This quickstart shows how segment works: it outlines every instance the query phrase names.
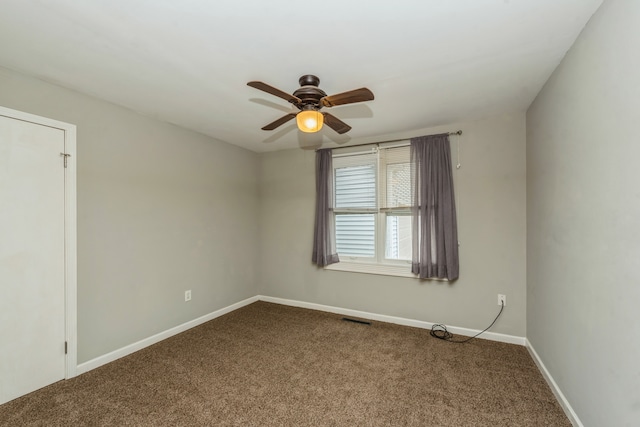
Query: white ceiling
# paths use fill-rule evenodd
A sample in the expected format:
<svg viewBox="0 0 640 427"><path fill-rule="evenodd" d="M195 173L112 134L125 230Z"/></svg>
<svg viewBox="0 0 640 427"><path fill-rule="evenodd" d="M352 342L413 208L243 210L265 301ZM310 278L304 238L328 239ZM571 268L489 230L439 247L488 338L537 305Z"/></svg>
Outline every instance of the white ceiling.
<svg viewBox="0 0 640 427"><path fill-rule="evenodd" d="M0 65L133 109L139 112L257 152L287 148L364 142L438 125L481 118L528 107L602 0L372 0L368 1L324 0L316 3L287 0L1 0L0 5ZM330 108L330 112L354 128L342 137L326 127L317 135L302 135L292 121L270 133L259 129L293 109L286 101L245 85L249 80L259 80L290 93L298 87L298 78L304 74L316 74L325 93L332 94L367 86L376 96L371 102Z"/></svg>

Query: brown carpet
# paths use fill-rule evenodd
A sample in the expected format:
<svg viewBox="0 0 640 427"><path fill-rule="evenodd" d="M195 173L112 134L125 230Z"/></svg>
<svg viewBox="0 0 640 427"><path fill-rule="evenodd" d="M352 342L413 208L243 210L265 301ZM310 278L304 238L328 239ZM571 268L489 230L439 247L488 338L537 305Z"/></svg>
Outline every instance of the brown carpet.
<svg viewBox="0 0 640 427"><path fill-rule="evenodd" d="M524 347L477 339L465 344L453 344L430 337L429 331L377 322L369 326L342 321L342 316L262 302L257 302L73 379L62 381L0 406L0 426L38 425L43 426L445 426L571 426Z"/></svg>

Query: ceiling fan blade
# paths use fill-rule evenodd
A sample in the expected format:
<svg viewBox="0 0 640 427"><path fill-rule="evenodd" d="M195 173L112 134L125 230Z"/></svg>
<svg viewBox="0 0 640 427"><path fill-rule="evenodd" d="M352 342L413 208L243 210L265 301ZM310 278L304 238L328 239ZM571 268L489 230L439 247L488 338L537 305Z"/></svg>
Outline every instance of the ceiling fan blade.
<svg viewBox="0 0 640 427"><path fill-rule="evenodd" d="M329 96L326 96L320 99L321 104L326 107L330 107L335 106L373 100L374 96L370 90L366 88L361 88Z"/></svg>
<svg viewBox="0 0 640 427"><path fill-rule="evenodd" d="M284 99L293 104L300 103L301 99L293 95L287 93L260 81L249 81L247 85Z"/></svg>
<svg viewBox="0 0 640 427"><path fill-rule="evenodd" d="M339 134L347 133L351 128L351 127L336 117L328 113L323 113L324 119L324 123Z"/></svg>
<svg viewBox="0 0 640 427"><path fill-rule="evenodd" d="M292 113L290 113L261 128L263 130L273 130L287 122L292 119L296 117L296 114Z"/></svg>

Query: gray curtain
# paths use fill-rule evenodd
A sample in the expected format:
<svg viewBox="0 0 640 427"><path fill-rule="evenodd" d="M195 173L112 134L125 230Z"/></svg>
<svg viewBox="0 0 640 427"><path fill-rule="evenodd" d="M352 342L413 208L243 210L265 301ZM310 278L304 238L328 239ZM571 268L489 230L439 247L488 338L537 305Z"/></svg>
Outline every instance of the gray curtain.
<svg viewBox="0 0 640 427"><path fill-rule="evenodd" d="M332 208L333 198L333 180L332 149L323 149L316 152L316 199L315 220L312 262L320 267L339 262L338 255L336 251L333 235L333 225L334 221Z"/></svg>
<svg viewBox="0 0 640 427"><path fill-rule="evenodd" d="M412 272L422 279L431 278L446 278L454 281L459 275L457 227L450 147L448 133L439 135L424 136L411 139L410 157L411 161L413 241Z"/></svg>

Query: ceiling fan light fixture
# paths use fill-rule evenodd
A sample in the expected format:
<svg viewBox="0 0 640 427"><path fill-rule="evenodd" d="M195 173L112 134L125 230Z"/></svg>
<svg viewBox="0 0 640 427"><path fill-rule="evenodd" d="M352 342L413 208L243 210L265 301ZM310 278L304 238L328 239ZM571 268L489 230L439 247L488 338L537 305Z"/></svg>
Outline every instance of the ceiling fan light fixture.
<svg viewBox="0 0 640 427"><path fill-rule="evenodd" d="M301 111L297 114L296 119L298 128L303 132L308 133L313 133L318 132L323 128L324 118L323 114L315 110L311 109Z"/></svg>

